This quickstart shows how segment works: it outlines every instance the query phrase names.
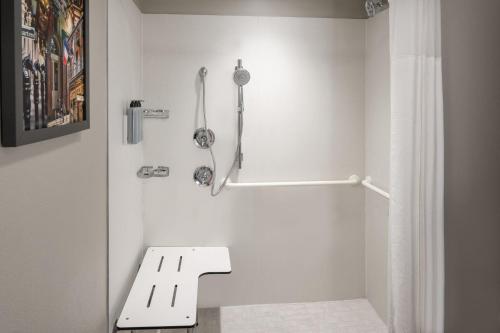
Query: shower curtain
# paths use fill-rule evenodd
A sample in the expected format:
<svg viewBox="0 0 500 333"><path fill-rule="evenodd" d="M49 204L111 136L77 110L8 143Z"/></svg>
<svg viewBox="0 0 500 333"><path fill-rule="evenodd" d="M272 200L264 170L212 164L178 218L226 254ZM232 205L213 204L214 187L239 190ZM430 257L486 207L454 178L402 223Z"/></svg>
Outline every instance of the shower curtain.
<svg viewBox="0 0 500 333"><path fill-rule="evenodd" d="M442 93L440 0L392 0L390 9L391 59L391 154L390 253L390 289L390 308L389 331L395 333L443 333L444 309L444 246L443 223L443 189L444 185L443 166L444 162L443 141L443 100Z"/></svg>

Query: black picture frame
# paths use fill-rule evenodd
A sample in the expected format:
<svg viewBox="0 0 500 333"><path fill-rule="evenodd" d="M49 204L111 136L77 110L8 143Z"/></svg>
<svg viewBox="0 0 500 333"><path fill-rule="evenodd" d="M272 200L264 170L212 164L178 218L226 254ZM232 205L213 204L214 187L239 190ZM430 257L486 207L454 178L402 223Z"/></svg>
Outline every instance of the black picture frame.
<svg viewBox="0 0 500 333"><path fill-rule="evenodd" d="M0 0L0 88L1 138L2 146L9 147L14 147L50 139L78 132L90 128L90 98L89 94L90 90L89 31L89 0L83 0L84 9L83 11L84 67L83 71L84 75L84 119L78 122L63 125L32 130L25 130L23 116L22 41L21 33L22 25L22 15L21 10L22 0Z"/></svg>

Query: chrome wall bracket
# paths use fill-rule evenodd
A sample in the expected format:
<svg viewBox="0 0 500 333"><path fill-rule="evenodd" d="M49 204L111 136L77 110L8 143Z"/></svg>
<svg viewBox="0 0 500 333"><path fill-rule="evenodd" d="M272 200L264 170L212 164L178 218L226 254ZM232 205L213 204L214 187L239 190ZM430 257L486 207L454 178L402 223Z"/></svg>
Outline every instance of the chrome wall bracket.
<svg viewBox="0 0 500 333"><path fill-rule="evenodd" d="M149 109L144 109L143 112L143 117L149 119L169 119L170 117L170 112L169 110L161 109L155 109L157 110Z"/></svg>
<svg viewBox="0 0 500 333"><path fill-rule="evenodd" d="M157 178L164 178L169 176L170 172L169 167L161 166L157 166L159 167L155 168L152 166L144 166L137 172L137 176L142 179Z"/></svg>

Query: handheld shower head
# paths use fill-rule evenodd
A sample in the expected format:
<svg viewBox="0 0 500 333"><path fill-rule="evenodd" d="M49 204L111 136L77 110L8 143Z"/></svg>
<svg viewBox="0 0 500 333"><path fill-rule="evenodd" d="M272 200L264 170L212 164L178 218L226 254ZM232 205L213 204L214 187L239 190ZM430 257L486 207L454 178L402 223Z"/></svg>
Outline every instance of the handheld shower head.
<svg viewBox="0 0 500 333"><path fill-rule="evenodd" d="M238 65L235 69L234 77L234 81L237 85L241 87L249 83L251 78L250 72L243 68L241 59L238 60Z"/></svg>

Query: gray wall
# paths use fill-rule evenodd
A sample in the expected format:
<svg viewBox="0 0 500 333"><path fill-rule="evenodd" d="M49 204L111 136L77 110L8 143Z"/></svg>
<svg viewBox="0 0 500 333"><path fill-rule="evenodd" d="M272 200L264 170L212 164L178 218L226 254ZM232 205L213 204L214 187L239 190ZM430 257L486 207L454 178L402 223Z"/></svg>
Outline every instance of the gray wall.
<svg viewBox="0 0 500 333"><path fill-rule="evenodd" d="M20 332L59 333L106 332L107 209L107 170L107 106L106 67L106 15L107 1L90 0L91 17L90 26L91 98L91 129L80 133L18 148L0 148L0 331L4 333Z"/></svg>
<svg viewBox="0 0 500 333"><path fill-rule="evenodd" d="M364 0L257 0L176 0L134 0L142 11L149 14L170 14L209 15L262 16L324 17L339 18L365 18L366 14L364 10Z"/></svg>
<svg viewBox="0 0 500 333"><path fill-rule="evenodd" d="M500 183L500 71L498 63L500 56L500 41L498 35L500 28L500 2L496 0L471 1L467 0L442 0L444 72L446 173L445 186L446 281L446 332L453 333L469 332L500 333L500 191L498 187Z"/></svg>

